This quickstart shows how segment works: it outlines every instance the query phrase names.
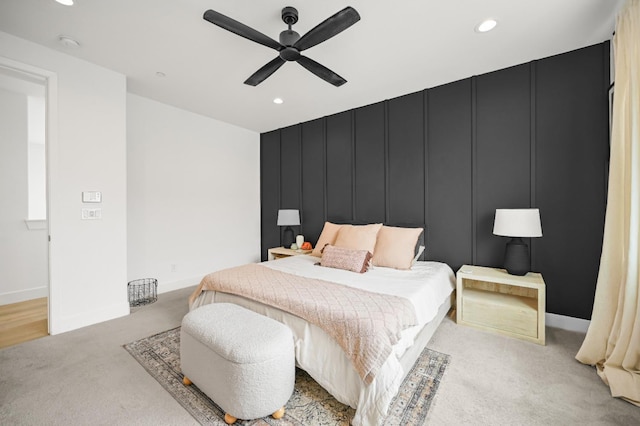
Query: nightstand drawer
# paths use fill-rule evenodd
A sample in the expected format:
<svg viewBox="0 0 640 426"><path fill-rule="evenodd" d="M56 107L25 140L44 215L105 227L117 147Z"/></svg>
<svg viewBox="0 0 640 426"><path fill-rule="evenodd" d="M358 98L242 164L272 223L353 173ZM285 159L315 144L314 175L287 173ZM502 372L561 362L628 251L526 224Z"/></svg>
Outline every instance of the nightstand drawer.
<svg viewBox="0 0 640 426"><path fill-rule="evenodd" d="M481 326L488 327L519 335L538 338L538 321L537 300L532 298L468 288L464 292L464 297L462 301L462 317L463 321Z"/></svg>

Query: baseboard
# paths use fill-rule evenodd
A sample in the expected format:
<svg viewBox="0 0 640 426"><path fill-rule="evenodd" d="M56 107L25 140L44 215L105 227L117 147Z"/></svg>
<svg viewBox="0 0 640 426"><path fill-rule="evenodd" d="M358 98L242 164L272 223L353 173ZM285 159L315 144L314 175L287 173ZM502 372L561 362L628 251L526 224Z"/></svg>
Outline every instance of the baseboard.
<svg viewBox="0 0 640 426"><path fill-rule="evenodd" d="M57 318L51 318L50 327L50 334L53 335L62 333L114 319L124 316L129 315L130 311L129 303L118 303L99 310L94 310L75 315Z"/></svg>
<svg viewBox="0 0 640 426"><path fill-rule="evenodd" d="M33 288L9 292L4 293L0 293L0 305L4 305L21 302L25 301L49 296L48 286L42 286Z"/></svg>
<svg viewBox="0 0 640 426"><path fill-rule="evenodd" d="M561 315L550 313L546 313L545 316L546 326L551 327L558 328L570 331L573 331L585 333L588 329L590 322L589 320Z"/></svg>
<svg viewBox="0 0 640 426"><path fill-rule="evenodd" d="M130 314L130 308L128 303L123 305L119 304L107 307L98 311L93 311L71 316L59 318L52 318L50 326L50 334L57 334L73 330L120 317L125 316ZM176 281L159 285L157 290L158 294L180 289L196 285L201 281L202 276Z"/></svg>
<svg viewBox="0 0 640 426"><path fill-rule="evenodd" d="M199 276L197 277L189 278L181 280L164 283L159 284L157 290L158 294L160 294L172 291L181 289L192 286L198 285L202 279L203 276Z"/></svg>

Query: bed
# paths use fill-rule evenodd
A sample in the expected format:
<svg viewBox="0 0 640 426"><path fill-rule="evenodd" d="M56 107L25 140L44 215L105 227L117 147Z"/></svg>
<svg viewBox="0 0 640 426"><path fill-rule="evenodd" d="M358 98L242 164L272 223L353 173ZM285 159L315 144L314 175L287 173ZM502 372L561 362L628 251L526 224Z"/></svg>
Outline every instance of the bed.
<svg viewBox="0 0 640 426"><path fill-rule="evenodd" d="M415 313L413 325L403 328L393 343L390 353L386 353L374 375L365 377L330 332L300 316L276 307L270 302L263 303L252 295L233 294L236 290L222 287L224 291L208 289L204 283L222 271L208 275L190 298L190 310L211 303L234 303L279 321L290 327L295 339L296 363L340 402L356 409L356 413L352 421L353 425L380 425L386 416L389 404L397 392L404 378L417 359L451 306L451 294L455 286L455 276L450 267L442 262L415 261L410 270L401 270L385 267L373 267L363 274L344 270L318 266L319 257L309 255L299 255L259 264L246 265L252 271L267 274L279 274L298 284L311 280L312 285L339 286L356 292L373 293L382 298L400 298L409 302ZM330 287L334 292L337 287Z"/></svg>

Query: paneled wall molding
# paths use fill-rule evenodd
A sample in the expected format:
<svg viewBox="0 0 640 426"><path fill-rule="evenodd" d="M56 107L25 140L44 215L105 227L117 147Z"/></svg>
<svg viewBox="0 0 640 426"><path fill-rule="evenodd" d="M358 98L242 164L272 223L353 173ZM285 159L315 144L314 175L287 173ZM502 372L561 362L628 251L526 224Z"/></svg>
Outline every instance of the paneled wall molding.
<svg viewBox="0 0 640 426"><path fill-rule="evenodd" d="M530 171L531 175L530 184L530 207L536 207L536 174L536 126L532 125L530 127ZM530 65L530 123L536 123L536 83L535 85L536 77L536 61L532 61ZM537 247L536 239L530 239L530 245L531 265L534 270L538 270L536 253Z"/></svg>
<svg viewBox="0 0 640 426"><path fill-rule="evenodd" d="M303 171L301 166L298 170L298 178L301 182L298 188L299 190L299 194L298 196L300 201L297 207L300 213L301 223L304 219L304 212L302 208L304 195L303 190L303 182L304 176ZM302 151L303 147L301 141L300 144L298 159L299 164L302 165L302 161L303 155ZM298 133L298 140L302 141L302 126L295 126ZM299 231L302 232L302 229Z"/></svg>
<svg viewBox="0 0 640 426"><path fill-rule="evenodd" d="M471 207L472 211L471 224L471 237L472 241L471 248L472 264L474 265L478 264L477 257L477 223L476 219L478 214L477 211L477 131L477 93L476 89L477 85L477 77L475 76L471 78L471 150L472 152L471 157L472 161L471 166L471 172L472 176L471 183Z"/></svg>
<svg viewBox="0 0 640 426"><path fill-rule="evenodd" d="M355 110L350 111L351 121L351 193L354 194L356 193L356 150L356 117ZM358 208L356 204L356 198L354 195L351 199L351 220L355 221L358 216Z"/></svg>
<svg viewBox="0 0 640 426"><path fill-rule="evenodd" d="M608 156L608 122L609 42L473 77L262 134L261 155L262 193L262 257L266 260L266 250L280 243L275 217L278 208L300 208L304 236L314 244L325 221L344 222L426 223L426 258L448 263L455 271L464 263L498 267L502 264L506 239L492 234L494 209L538 207L541 211L543 237L531 240L532 269L543 273L547 287L547 311L586 320L590 317L601 248L606 198L606 163Z"/></svg>
<svg viewBox="0 0 640 426"><path fill-rule="evenodd" d="M323 186L322 190L323 198L323 220L325 223L328 216L328 207L327 190L326 192L327 184L327 177L328 173L327 166L327 145L326 141L327 127L326 129L327 124L326 120L322 120L322 135L321 133L322 141L322 154L323 152L322 160L322 164L324 173L322 177L323 179Z"/></svg>
<svg viewBox="0 0 640 426"><path fill-rule="evenodd" d="M384 218L385 222L388 222L390 215L390 204L388 195L389 193L389 172L388 174L389 166L389 130L388 126L389 116L388 101L385 101L383 105L384 105L384 171L384 199L385 213Z"/></svg>
<svg viewBox="0 0 640 426"><path fill-rule="evenodd" d="M423 138L424 150L423 165L424 171L423 175L424 183L424 222L425 224L429 223L429 182L428 173L429 151L428 126L428 120L424 119L423 122ZM423 109L424 117L428 117L429 108L428 107L428 90L422 91L423 97Z"/></svg>

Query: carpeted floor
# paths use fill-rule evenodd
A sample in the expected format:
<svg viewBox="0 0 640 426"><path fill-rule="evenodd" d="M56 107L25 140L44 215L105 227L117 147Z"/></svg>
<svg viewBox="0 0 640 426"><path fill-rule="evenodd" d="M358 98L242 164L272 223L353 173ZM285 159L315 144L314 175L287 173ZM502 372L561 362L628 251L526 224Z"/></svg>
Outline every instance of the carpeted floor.
<svg viewBox="0 0 640 426"><path fill-rule="evenodd" d="M197 426L198 422L121 346L130 342L177 327L188 310L186 302L194 287L160 294L156 303L134 310L131 315L72 331L0 349L0 425L120 425L155 426L160 425ZM547 346L542 346L458 325L447 317L427 345L430 349L451 355L451 360L429 411L427 425L442 426L551 425L574 426L621 426L640 425L640 408L611 396L610 390L597 375L594 368L578 363L574 358L584 338L584 334L547 327Z"/></svg>
<svg viewBox="0 0 640 426"><path fill-rule="evenodd" d="M179 327L124 345L126 350L201 424L224 426L224 412L194 385L190 386L183 386L179 360L180 338ZM248 426L326 426L349 425L355 410L338 402L320 386L304 371L297 369L294 393L286 406L285 416L277 421L270 417L249 421L242 421L238 423ZM392 403L385 425L420 425L426 422L427 414L450 359L448 355L425 349L403 383L400 391Z"/></svg>

